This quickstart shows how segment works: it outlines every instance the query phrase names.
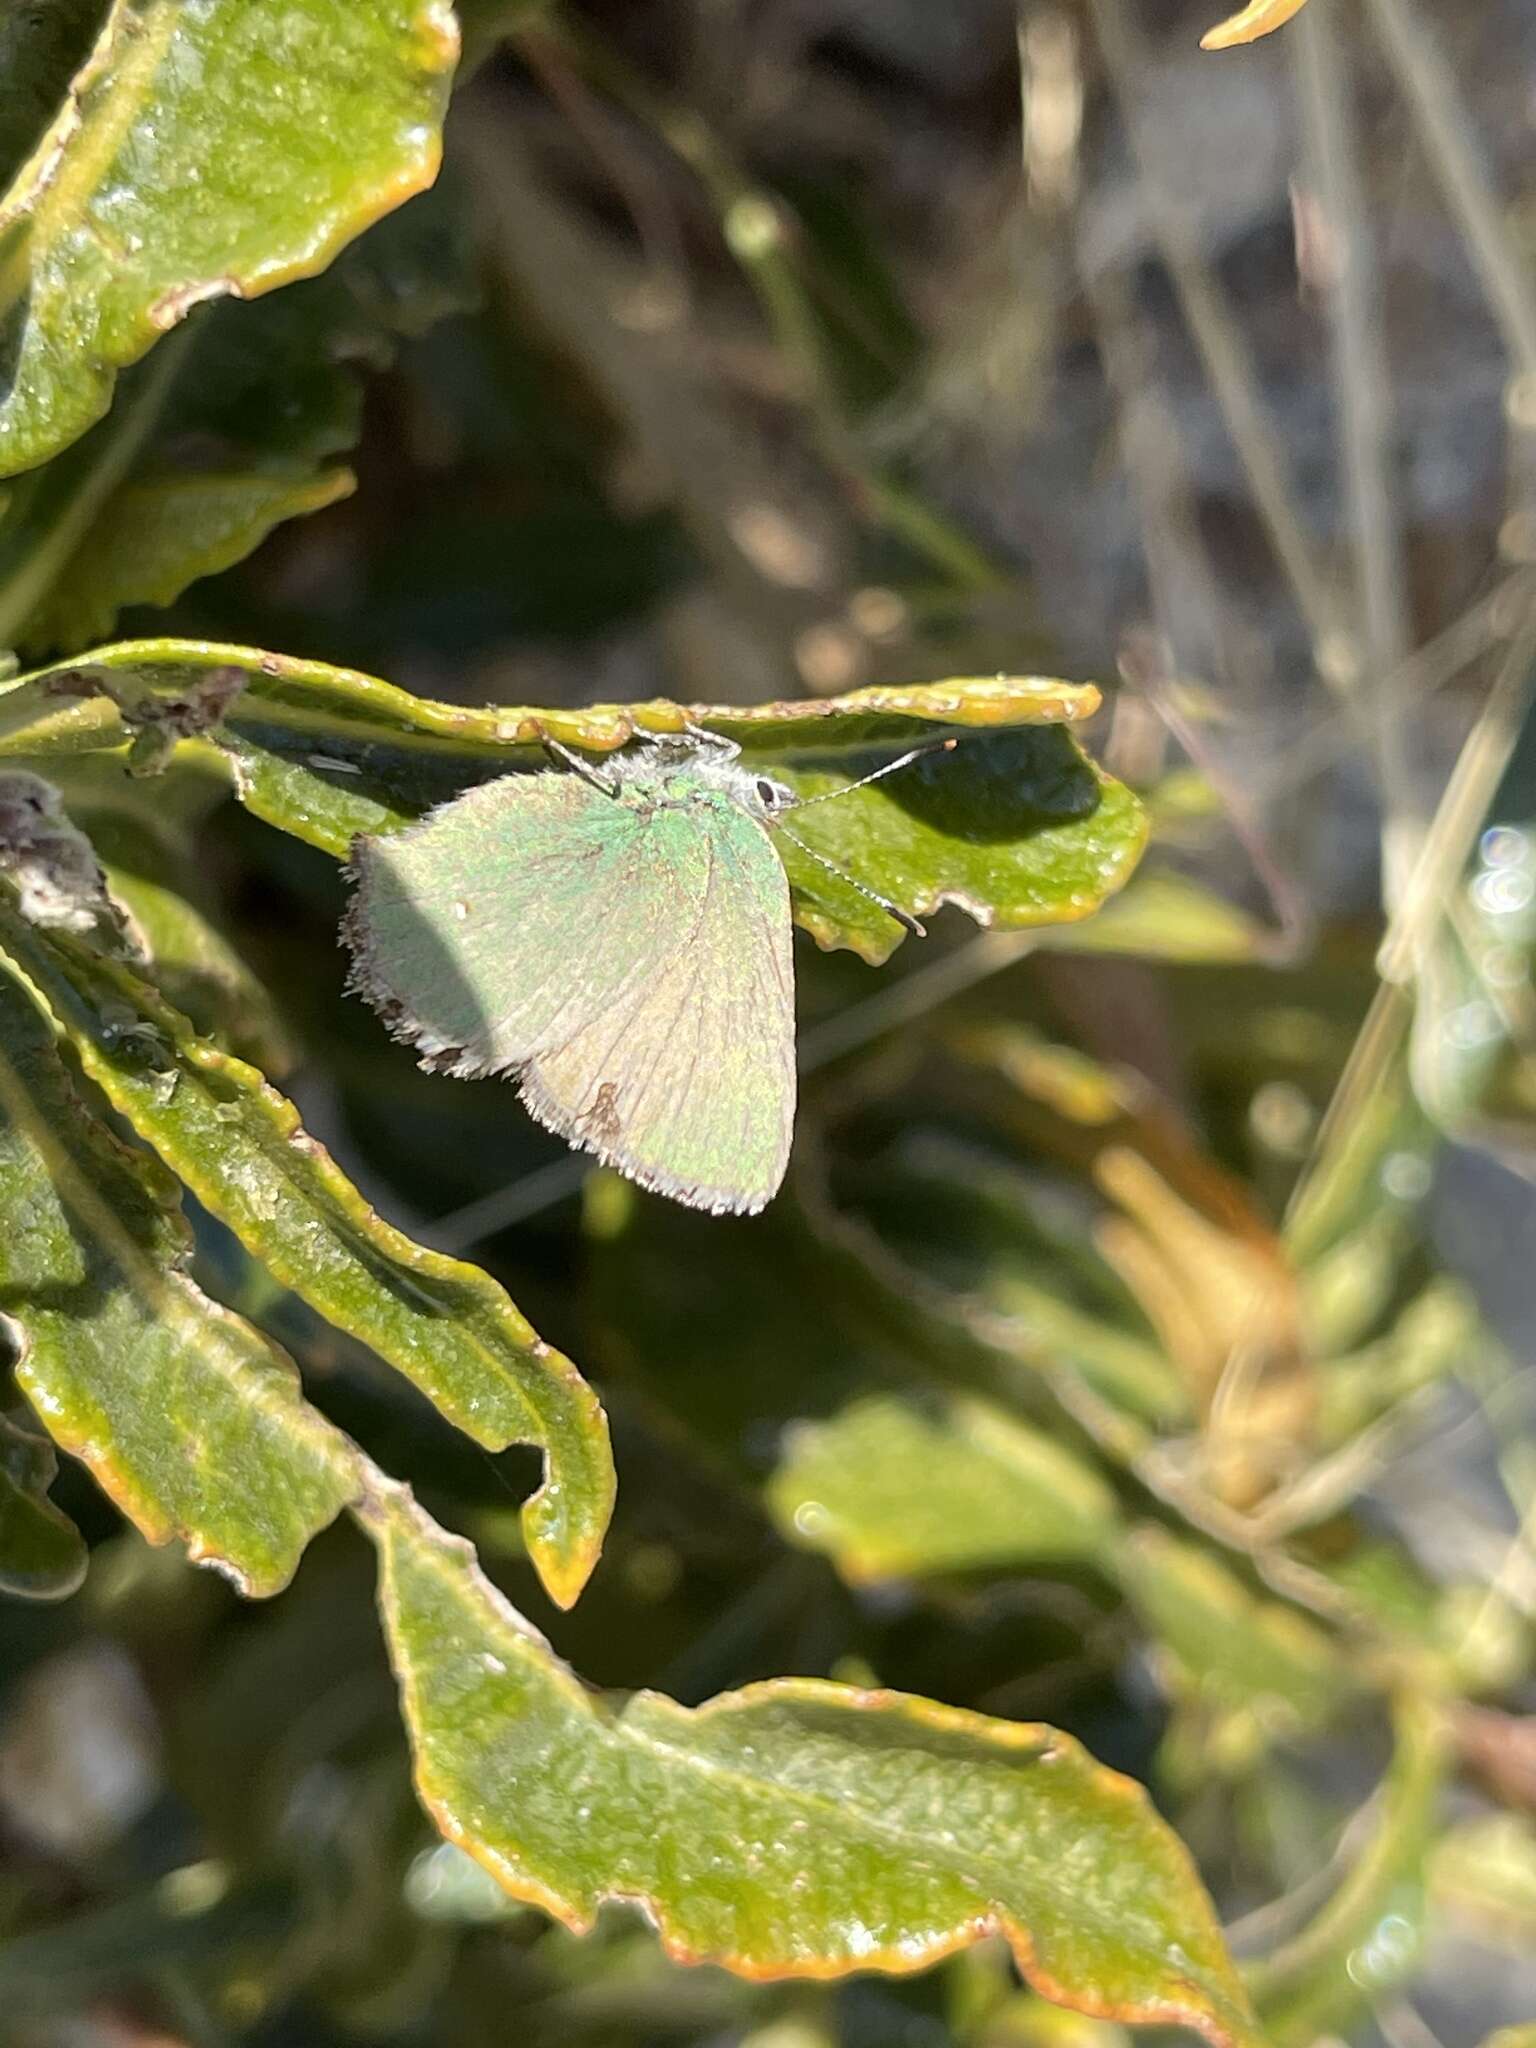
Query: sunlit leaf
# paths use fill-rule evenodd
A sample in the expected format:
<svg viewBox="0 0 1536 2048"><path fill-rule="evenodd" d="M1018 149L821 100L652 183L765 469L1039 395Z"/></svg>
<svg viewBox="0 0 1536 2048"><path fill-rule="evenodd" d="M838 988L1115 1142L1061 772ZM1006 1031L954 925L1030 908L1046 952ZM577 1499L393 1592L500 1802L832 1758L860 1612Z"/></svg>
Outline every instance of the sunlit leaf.
<svg viewBox="0 0 1536 2048"><path fill-rule="evenodd" d="M1113 1495L1093 1469L1040 1433L979 1399L956 1399L936 1415L895 1399L870 1396L823 1423L804 1423L791 1430L767 1497L787 1536L832 1556L845 1576L855 1582L1013 1564L1101 1561L1118 1519Z"/></svg>
<svg viewBox="0 0 1536 2048"><path fill-rule="evenodd" d="M439 0L255 0L231 9L182 0L114 0L95 46L43 136L0 203L0 322L13 368L0 412L0 475L20 472L45 461L80 435L110 404L115 376L202 301L224 295L253 296L321 269L363 226L433 180L438 164L440 122L459 47L454 17Z"/></svg>
<svg viewBox="0 0 1536 2048"><path fill-rule="evenodd" d="M952 902L984 924L1008 928L1076 922L1089 916L1132 875L1145 843L1145 818L1133 792L1096 767L1066 731L1021 731L928 756L901 773L796 819L795 829L812 847L921 918ZM848 946L875 963L887 957L902 937L887 913L789 844L782 849L800 923L824 946ZM814 799L842 786L846 773L790 771L786 777L800 793Z"/></svg>
<svg viewBox="0 0 1536 2048"><path fill-rule="evenodd" d="M1139 873L1128 888L1085 923L1054 928L1048 942L1053 949L1116 954L1176 962L1228 963L1262 958L1274 948L1276 936L1241 909L1193 881L1167 870Z"/></svg>
<svg viewBox="0 0 1536 2048"><path fill-rule="evenodd" d="M1306 0L1253 0L1251 4L1206 33L1201 39L1201 48L1208 50L1219 50L1250 43L1279 29L1299 13Z"/></svg>
<svg viewBox="0 0 1536 2048"><path fill-rule="evenodd" d="M599 753L623 746L638 728L654 733L679 732L691 718L754 752L824 753L906 745L948 728L997 730L1078 723L1097 711L1101 696L1095 687L1036 677L985 677L866 689L822 699L784 701L748 708L726 704L681 706L663 698L635 704L550 708L448 704L416 697L392 684L326 664L222 644L167 639L125 642L92 651L89 663L53 664L5 686L4 732L21 735L31 751L71 751L121 745L124 732L110 696L96 694L88 678L98 673L122 699L147 706L184 695L201 671L234 667L247 678L241 717L301 762L305 743L362 774L366 766L355 758L366 746L428 760L450 752L496 765L519 746L534 763L546 738ZM77 700L61 722L60 698Z"/></svg>
<svg viewBox="0 0 1536 2048"><path fill-rule="evenodd" d="M577 1929L588 1929L605 1898L643 1901L675 1959L718 1962L747 1976L833 1976L860 1969L913 1970L994 1930L1005 1933L1028 1980L1056 2001L1107 2016L1189 2024L1218 2044L1258 2039L1215 1922L1183 1850L1131 1783L1096 1765L1069 1738L1039 1726L994 1721L917 1699L803 1680L772 1681L689 1710L650 1692L613 1707L591 1696L479 1573L467 1545L440 1533L402 1496L374 1494L363 1514L381 1556L381 1601L415 1753L418 1790L441 1827L520 1896Z"/></svg>
<svg viewBox="0 0 1536 2048"><path fill-rule="evenodd" d="M371 677L249 650L170 641L130 643L95 651L85 663L47 668L0 693L0 739L34 755L121 745L127 729L187 736L182 709L214 675L244 679L216 734L243 801L260 817L343 858L356 837L400 825L495 769L544 765L543 739L604 752L625 743L637 729L673 733L692 720L739 741L807 796L845 785L874 744L889 749L953 728L961 743L798 821L808 842L918 917L952 901L985 923L1028 926L1084 918L1129 877L1144 845L1145 821L1136 797L1089 761L1063 725L1090 715L1099 699L1093 687L1037 678L980 678L864 690L833 698L750 707L648 703L567 710L434 704ZM872 961L886 958L904 934L887 912L787 843L782 848L798 920L825 946L848 946ZM788 752L854 754L837 772L778 760Z"/></svg>
<svg viewBox="0 0 1536 2048"><path fill-rule="evenodd" d="M135 973L64 940L44 938L0 904L0 946L28 977L72 1040L90 1077L208 1210L228 1226L273 1277L410 1377L454 1423L492 1451L516 1442L536 1444L547 1457L547 1480L522 1511L529 1547L553 1596L568 1605L591 1574L611 1512L614 1482L603 1411L570 1362L541 1341L494 1280L478 1269L417 1246L374 1214L321 1146L304 1132L294 1107L247 1065L201 1037Z"/></svg>
<svg viewBox="0 0 1536 2048"><path fill-rule="evenodd" d="M172 1185L155 1163L127 1149L84 1109L69 1082L47 1023L7 972L0 978L0 1306L21 1347L16 1377L52 1438L87 1465L103 1488L152 1542L181 1538L196 1559L220 1566L250 1594L273 1593L286 1583L311 1535L329 1522L354 1491L352 1455L344 1439L303 1401L291 1363L254 1329L201 1294L184 1269L190 1246Z"/></svg>
<svg viewBox="0 0 1536 2048"><path fill-rule="evenodd" d="M226 304L203 313L183 337L121 378L110 415L52 462L14 485L0 513L0 642L43 653L74 650L107 637L124 606L170 603L193 582L242 560L281 521L322 509L351 492L355 479L340 460L361 433L364 367L383 368L400 340L473 303L474 287L463 212L446 178L376 224L324 274L251 305Z"/></svg>

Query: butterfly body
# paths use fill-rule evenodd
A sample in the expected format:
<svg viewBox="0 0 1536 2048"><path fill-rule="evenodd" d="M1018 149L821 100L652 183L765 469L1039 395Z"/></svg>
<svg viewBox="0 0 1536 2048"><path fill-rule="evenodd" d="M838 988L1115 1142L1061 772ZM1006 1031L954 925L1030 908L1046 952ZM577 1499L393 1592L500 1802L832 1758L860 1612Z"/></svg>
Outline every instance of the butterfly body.
<svg viewBox="0 0 1536 2048"><path fill-rule="evenodd" d="M428 1065L462 1076L511 1074L530 1113L557 1133L645 1186L714 1213L758 1211L777 1191L787 1163L795 1110L794 991L789 888L769 827L796 799L788 787L742 768L731 747L688 739L655 743L593 763L506 778L477 787L400 832L355 844L356 892L345 926L359 988Z"/></svg>

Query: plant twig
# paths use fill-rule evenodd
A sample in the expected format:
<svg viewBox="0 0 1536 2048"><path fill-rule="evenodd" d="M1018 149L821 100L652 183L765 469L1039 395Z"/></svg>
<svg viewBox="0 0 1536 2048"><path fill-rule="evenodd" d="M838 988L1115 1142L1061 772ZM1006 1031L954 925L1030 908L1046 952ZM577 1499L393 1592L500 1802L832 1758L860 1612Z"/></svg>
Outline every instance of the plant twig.
<svg viewBox="0 0 1536 2048"><path fill-rule="evenodd" d="M1341 29L1332 7L1306 9L1293 31L1300 102L1317 199L1325 227L1324 253L1336 383L1342 480L1353 561L1356 631L1366 675L1380 677L1398 670L1411 645L1402 533L1392 484L1390 382L1380 327L1380 280L1359 158L1351 73ZM1398 706L1386 692L1374 692L1369 729L1383 811L1383 884L1388 907L1394 906L1417 846L1406 728Z"/></svg>
<svg viewBox="0 0 1536 2048"><path fill-rule="evenodd" d="M1122 110L1155 236L1193 338L1248 476L1256 507L1311 633L1320 674L1336 687L1352 677L1355 665L1337 602L1296 505L1284 450L1259 392L1247 352L1229 304L1211 274L1191 212L1164 175L1165 147L1139 103L1138 83L1151 72L1151 61L1125 0L1089 0L1102 54Z"/></svg>

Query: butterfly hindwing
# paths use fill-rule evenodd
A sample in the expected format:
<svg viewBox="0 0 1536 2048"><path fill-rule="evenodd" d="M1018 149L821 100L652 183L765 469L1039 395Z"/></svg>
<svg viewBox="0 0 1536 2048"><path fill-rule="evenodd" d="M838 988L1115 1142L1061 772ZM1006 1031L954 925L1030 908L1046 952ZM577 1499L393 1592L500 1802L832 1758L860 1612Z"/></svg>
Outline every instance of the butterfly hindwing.
<svg viewBox="0 0 1536 2048"><path fill-rule="evenodd" d="M764 829L725 802L717 808L655 813L642 827L646 935L635 951L636 971L607 1015L595 1014L565 1041L530 1059L523 1076L523 1099L540 1119L654 1189L698 1207L748 1212L762 1207L782 1181L792 1136L795 1096L791 931L787 880ZM673 898L667 877L687 874L686 902ZM665 946L650 943L658 924L671 934Z"/></svg>
<svg viewBox="0 0 1536 2048"><path fill-rule="evenodd" d="M777 1189L787 1160L794 1111L793 978L787 881L766 830L724 795L667 807L607 795L575 775L547 772L486 783L399 833L359 843L353 855L359 884L347 925L359 987L427 1061L462 1075L515 1071L526 1106L551 1128L646 1185L693 1205L722 1211L759 1209Z"/></svg>

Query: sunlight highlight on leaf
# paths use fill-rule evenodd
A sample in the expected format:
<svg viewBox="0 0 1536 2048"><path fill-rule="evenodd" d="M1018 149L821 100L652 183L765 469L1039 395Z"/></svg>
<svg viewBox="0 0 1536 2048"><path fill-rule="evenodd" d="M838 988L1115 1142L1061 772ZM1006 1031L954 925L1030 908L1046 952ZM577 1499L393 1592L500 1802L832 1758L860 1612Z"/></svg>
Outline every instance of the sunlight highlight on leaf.
<svg viewBox="0 0 1536 2048"><path fill-rule="evenodd" d="M1043 1726L1001 1721L900 1694L799 1679L756 1684L691 1710L650 1691L613 1705L591 1694L479 1571L469 1545L440 1531L400 1489L372 1490L358 1512L380 1553L380 1601L415 1752L418 1791L446 1834L485 1865L510 1892L584 1932L609 1898L644 1904L673 1960L717 1963L747 1978L834 1978L856 1971L909 1972L1001 1932L1029 1983L1055 2002L1105 2017L1191 2026L1220 2048L1259 2040L1218 1927L1186 1852L1135 1784L1095 1763L1072 1739Z"/></svg>
<svg viewBox="0 0 1536 2048"><path fill-rule="evenodd" d="M105 750L157 730L200 760L220 760L252 813L344 860L355 838L402 826L492 772L545 767L545 740L600 753L626 745L637 733L677 733L693 721L732 740L807 797L840 787L876 751L952 731L961 742L804 819L805 840L918 918L952 903L983 924L1011 928L1076 923L1089 917L1132 876L1146 842L1146 812L1134 793L1091 760L1070 730L1100 708L1099 689L1050 677L995 675L872 687L824 699L782 700L749 707L665 701L562 707L460 705L425 699L369 675L252 649L170 639L103 647L79 663L54 663L0 690L0 749L44 753ZM848 948L874 964L889 958L904 933L883 909L789 843L780 844L797 920L824 949ZM181 709L215 675L241 679L218 732L189 741Z"/></svg>
<svg viewBox="0 0 1536 2048"><path fill-rule="evenodd" d="M1253 0L1250 5L1206 33L1201 39L1201 49L1221 50L1253 42L1276 31L1300 12L1306 0Z"/></svg>
<svg viewBox="0 0 1536 2048"><path fill-rule="evenodd" d="M324 1149L301 1128L297 1112L257 1071L201 1037L138 976L83 949L53 944L0 906L0 946L21 968L69 1034L90 1077L175 1173L279 1281L409 1377L455 1425L493 1452L519 1441L540 1447L548 1460L546 1481L523 1507L523 1525L532 1556L553 1598L569 1606L597 1561L612 1508L615 1484L604 1411L571 1362L542 1341L489 1274L417 1245L376 1216Z"/></svg>
<svg viewBox="0 0 1536 2048"><path fill-rule="evenodd" d="M22 1350L16 1377L54 1441L85 1463L104 1490L152 1543L181 1538L195 1559L218 1566L250 1596L275 1593L288 1582L309 1539L332 1520L355 1490L353 1455L345 1439L304 1400L292 1362L253 1327L204 1295L185 1270L191 1246L174 1185L153 1160L130 1150L88 1112L71 1086L48 1024L8 971L0 975L0 1216L0 1299Z"/></svg>
<svg viewBox="0 0 1536 2048"><path fill-rule="evenodd" d="M0 476L24 472L65 448L109 408L116 376L203 301L229 295L251 297L322 269L351 237L433 181L439 160L441 120L459 50L452 11L439 0L248 0L231 9L178 0L114 0L96 42L40 142L0 200L0 313L13 358L0 407ZM220 118L225 105L242 108L238 124Z"/></svg>

